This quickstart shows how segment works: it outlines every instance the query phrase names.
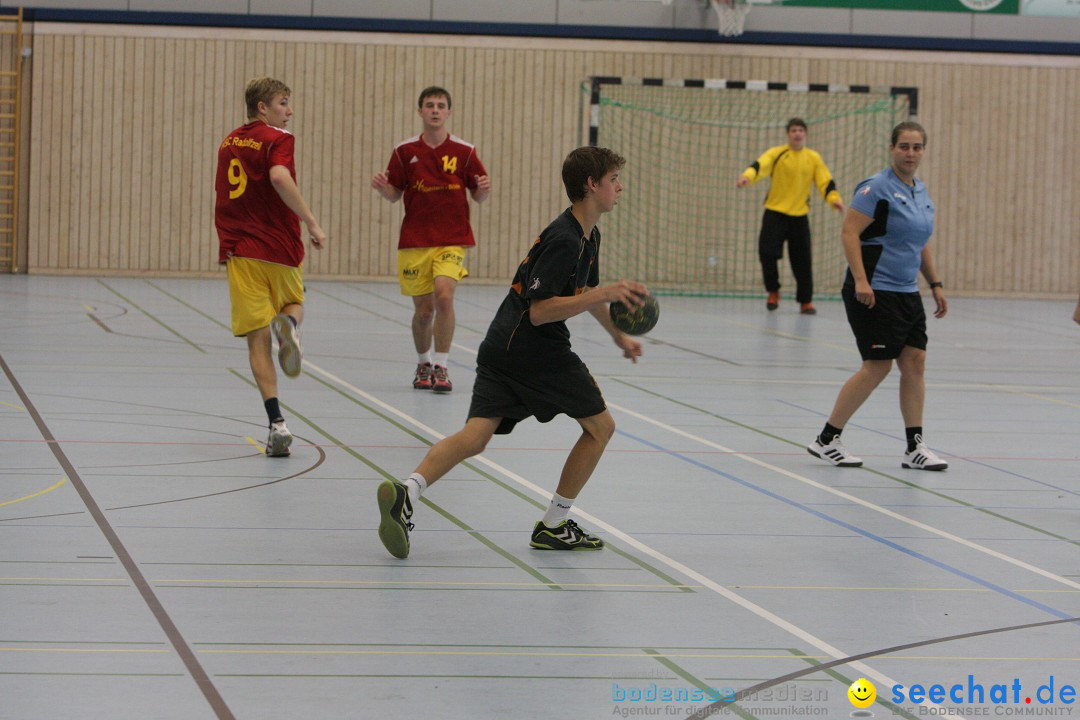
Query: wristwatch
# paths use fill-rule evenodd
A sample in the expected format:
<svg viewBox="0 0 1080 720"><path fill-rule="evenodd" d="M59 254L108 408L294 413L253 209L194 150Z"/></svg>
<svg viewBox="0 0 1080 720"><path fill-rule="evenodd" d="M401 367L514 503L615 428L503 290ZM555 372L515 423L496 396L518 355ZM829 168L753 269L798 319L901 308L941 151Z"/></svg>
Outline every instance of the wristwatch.
<svg viewBox="0 0 1080 720"><path fill-rule="evenodd" d="M939 281L934 281L936 282L931 282L930 281L929 286L931 289L936 288L942 288L943 290L943 282Z"/></svg>

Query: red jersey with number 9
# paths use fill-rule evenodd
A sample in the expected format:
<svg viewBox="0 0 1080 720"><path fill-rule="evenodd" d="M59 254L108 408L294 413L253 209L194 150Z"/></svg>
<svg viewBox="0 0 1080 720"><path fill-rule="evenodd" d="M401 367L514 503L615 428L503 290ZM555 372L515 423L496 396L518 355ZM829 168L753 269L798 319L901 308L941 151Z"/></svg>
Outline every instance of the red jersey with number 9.
<svg viewBox="0 0 1080 720"><path fill-rule="evenodd" d="M477 188L476 176L488 175L476 153L475 147L450 134L437 148L430 148L419 135L402 142L395 147L389 162L387 171L391 185L403 191L405 212L399 239L399 249L454 246L470 247L476 244L469 220L469 208L466 190Z"/></svg>
<svg viewBox="0 0 1080 720"><path fill-rule="evenodd" d="M274 165L287 167L294 181L296 177L294 158L295 137L286 130L275 128L257 119L235 130L220 144L215 188L216 192L215 223L219 237L219 263L224 263L232 256L242 257L298 267L304 259L304 248L301 238L299 217L285 204L271 182L269 172Z"/></svg>

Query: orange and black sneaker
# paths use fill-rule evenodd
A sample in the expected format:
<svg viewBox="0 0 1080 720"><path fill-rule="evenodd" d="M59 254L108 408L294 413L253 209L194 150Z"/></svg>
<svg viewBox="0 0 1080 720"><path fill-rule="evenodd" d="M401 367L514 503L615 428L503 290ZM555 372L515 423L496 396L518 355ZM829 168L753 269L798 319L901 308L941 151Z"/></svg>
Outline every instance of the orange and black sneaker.
<svg viewBox="0 0 1080 720"><path fill-rule="evenodd" d="M780 298L780 292L769 292L766 306L768 311L773 311L777 309L779 304Z"/></svg>
<svg viewBox="0 0 1080 720"><path fill-rule="evenodd" d="M432 373L433 381L432 390L436 393L451 393L453 386L449 379L447 369L443 366L434 364Z"/></svg>
<svg viewBox="0 0 1080 720"><path fill-rule="evenodd" d="M816 309L810 301L805 303L801 303L800 309L800 313L806 315L813 315L817 314Z"/></svg>
<svg viewBox="0 0 1080 720"><path fill-rule="evenodd" d="M413 381L413 389L432 389L434 382L431 363L420 363L417 366Z"/></svg>

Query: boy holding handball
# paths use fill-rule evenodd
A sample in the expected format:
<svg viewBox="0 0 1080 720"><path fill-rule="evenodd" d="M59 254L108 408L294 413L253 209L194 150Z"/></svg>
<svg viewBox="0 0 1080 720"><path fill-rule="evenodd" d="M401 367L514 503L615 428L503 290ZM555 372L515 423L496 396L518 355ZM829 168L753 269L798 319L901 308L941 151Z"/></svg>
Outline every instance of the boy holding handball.
<svg viewBox="0 0 1080 720"><path fill-rule="evenodd" d="M413 507L423 492L460 462L482 452L493 435L510 433L518 422L533 415L542 423L563 412L579 422L583 432L568 456L547 513L535 524L530 543L533 548L557 550L596 550L604 543L568 518L570 507L592 474L616 426L591 373L572 349L566 320L588 310L609 333L616 344L633 363L642 353L641 344L615 327L609 314L609 303L621 302L632 308L641 307L649 290L640 283L623 280L599 288L598 259L601 236L596 224L601 215L613 210L623 189L618 175L626 160L607 148L583 147L572 151L563 162L562 179L571 205L540 234L516 272L510 289L498 310L479 349L477 372L467 422L462 430L432 446L416 470L403 481L384 481L376 490L381 516L379 537L393 556L403 558L409 555Z"/></svg>

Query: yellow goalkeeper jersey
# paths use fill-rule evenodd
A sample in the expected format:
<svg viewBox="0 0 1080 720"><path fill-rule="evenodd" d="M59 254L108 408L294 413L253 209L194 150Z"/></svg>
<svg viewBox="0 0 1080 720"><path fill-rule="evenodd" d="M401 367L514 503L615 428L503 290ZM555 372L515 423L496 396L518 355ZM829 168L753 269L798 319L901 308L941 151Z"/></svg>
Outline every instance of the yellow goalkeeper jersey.
<svg viewBox="0 0 1080 720"><path fill-rule="evenodd" d="M795 151L785 144L769 148L750 166L742 174L753 183L771 176L770 188L764 204L766 209L796 217L808 215L809 211L809 202L812 185L816 185L825 201L830 204L841 198L827 166L817 152L806 147Z"/></svg>

